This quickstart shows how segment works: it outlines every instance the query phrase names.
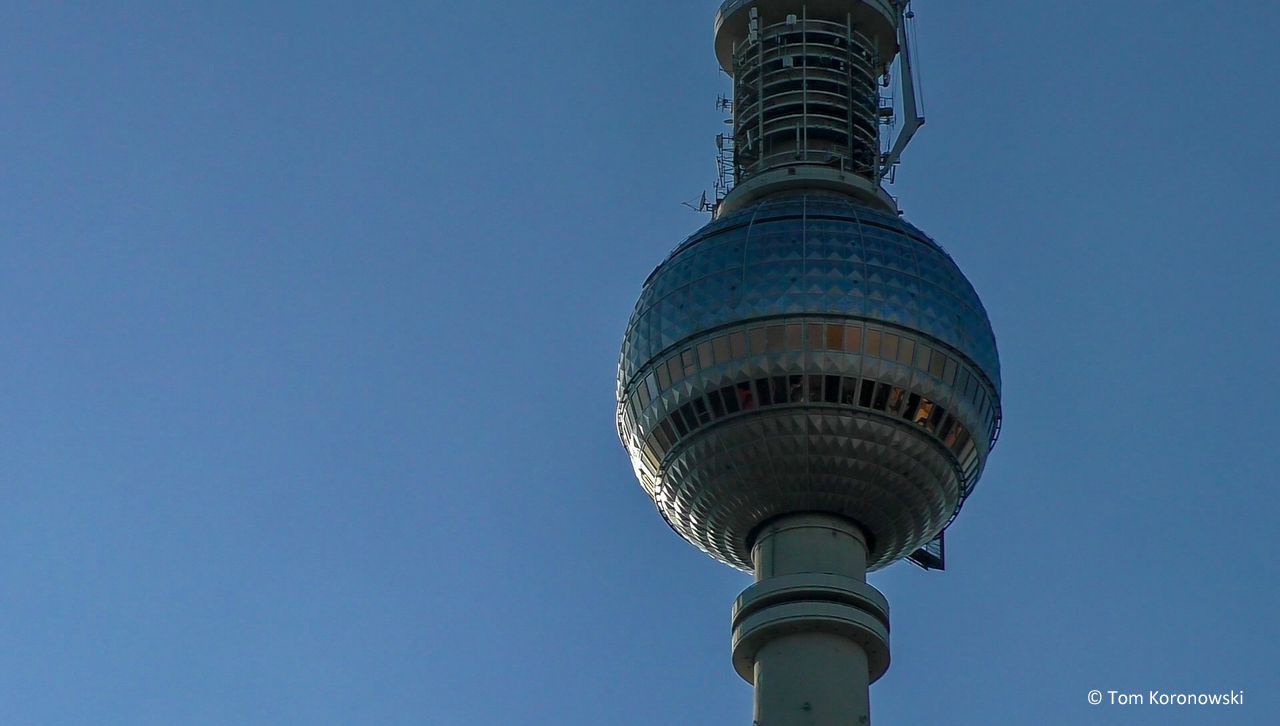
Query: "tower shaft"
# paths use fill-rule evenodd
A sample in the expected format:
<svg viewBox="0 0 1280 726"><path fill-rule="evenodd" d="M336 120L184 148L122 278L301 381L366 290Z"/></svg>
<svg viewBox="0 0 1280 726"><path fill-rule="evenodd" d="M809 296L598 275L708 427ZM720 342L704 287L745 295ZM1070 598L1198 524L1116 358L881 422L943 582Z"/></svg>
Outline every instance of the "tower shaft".
<svg viewBox="0 0 1280 726"><path fill-rule="evenodd" d="M864 535L855 524L835 516L819 514L787 515L764 526L752 550L757 583L741 595L734 607L734 662L739 674L755 687L754 723L758 726L864 726L870 723L869 686L888 669L888 606L883 596L865 582L867 547Z"/></svg>

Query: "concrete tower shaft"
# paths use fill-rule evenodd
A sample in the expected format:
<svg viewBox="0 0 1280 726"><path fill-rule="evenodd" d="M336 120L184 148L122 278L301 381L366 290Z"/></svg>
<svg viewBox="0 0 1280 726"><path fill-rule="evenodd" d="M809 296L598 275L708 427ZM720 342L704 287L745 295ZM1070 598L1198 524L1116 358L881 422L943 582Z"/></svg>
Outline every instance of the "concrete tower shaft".
<svg viewBox="0 0 1280 726"><path fill-rule="evenodd" d="M893 200L879 188L880 180L897 155L881 152L881 128L895 110L883 102L879 86L890 78L890 67L906 43L901 24L905 3L894 0L731 0L722 6L716 21L716 52L722 68L734 78L734 192L725 200L721 211L731 211L769 194L802 188L839 191L879 207L896 211ZM904 132L914 132L915 110L910 108Z"/></svg>

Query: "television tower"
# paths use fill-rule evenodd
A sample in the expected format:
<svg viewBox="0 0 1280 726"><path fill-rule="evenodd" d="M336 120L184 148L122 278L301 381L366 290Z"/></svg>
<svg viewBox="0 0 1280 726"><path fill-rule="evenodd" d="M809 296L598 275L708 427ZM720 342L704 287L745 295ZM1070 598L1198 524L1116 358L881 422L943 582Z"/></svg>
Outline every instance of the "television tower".
<svg viewBox="0 0 1280 726"><path fill-rule="evenodd" d="M755 575L756 582L737 599L732 609L732 659L737 672L754 686L756 726L870 724L868 689L889 667L889 608L882 594L866 583L866 573L908 558L929 570L945 567L944 532L974 489L1000 429L1000 369L994 334L977 294L946 251L902 218L895 201L882 187L922 120L918 111L908 38L909 0L728 0L716 17L715 50L722 69L732 77L733 134L718 138L720 169L711 222L680 244L648 278L627 329L618 370L617 426L640 482L674 531L714 558Z"/></svg>

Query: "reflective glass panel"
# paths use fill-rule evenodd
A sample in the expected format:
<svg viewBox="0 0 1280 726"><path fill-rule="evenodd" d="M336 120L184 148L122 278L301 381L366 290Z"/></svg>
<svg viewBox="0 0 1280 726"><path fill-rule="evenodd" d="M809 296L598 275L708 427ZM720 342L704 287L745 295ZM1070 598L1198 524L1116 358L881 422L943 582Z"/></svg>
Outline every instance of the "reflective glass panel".
<svg viewBox="0 0 1280 726"><path fill-rule="evenodd" d="M798 351L803 350L803 342L802 338L803 326L796 324L791 324L786 326L786 349L793 351Z"/></svg>
<svg viewBox="0 0 1280 726"><path fill-rule="evenodd" d="M810 350L819 350L823 349L824 339L824 326L820 324L808 324L806 333L807 337L806 348Z"/></svg>
<svg viewBox="0 0 1280 726"><path fill-rule="evenodd" d="M823 400L828 403L840 403L840 378L836 376L826 376L824 383L824 396Z"/></svg>
<svg viewBox="0 0 1280 726"><path fill-rule="evenodd" d="M895 335L886 333L882 335L880 351L881 357L887 360L896 360L898 353L898 346L899 338Z"/></svg>
<svg viewBox="0 0 1280 726"><path fill-rule="evenodd" d="M881 332L878 330L870 330L867 332L866 355L876 357L880 357Z"/></svg>
<svg viewBox="0 0 1280 726"><path fill-rule="evenodd" d="M875 397L871 407L878 410L885 410L887 406L891 387L887 384L881 383L876 386Z"/></svg>
<svg viewBox="0 0 1280 726"><path fill-rule="evenodd" d="M772 405L773 399L769 379L765 378L756 380L755 385L759 403L760 406L767 406Z"/></svg>
<svg viewBox="0 0 1280 726"><path fill-rule="evenodd" d="M739 395L736 388L731 385L720 390L721 397L725 406L726 412L729 414L737 413L740 409L739 402Z"/></svg>
<svg viewBox="0 0 1280 726"><path fill-rule="evenodd" d="M669 372L670 381L674 384L684 379L684 366L681 361L680 356L676 355L669 359L667 367Z"/></svg>
<svg viewBox="0 0 1280 726"><path fill-rule="evenodd" d="M823 401L823 377L819 375L810 375L808 378L808 390L806 396L807 401L816 403Z"/></svg>
<svg viewBox="0 0 1280 726"><path fill-rule="evenodd" d="M845 351L852 353L860 353L862 349L863 328L859 326L848 326L846 329L845 344Z"/></svg>
<svg viewBox="0 0 1280 726"><path fill-rule="evenodd" d="M711 341L701 343L698 347L698 356L700 367L705 369L711 367L715 364L715 360Z"/></svg>
<svg viewBox="0 0 1280 726"><path fill-rule="evenodd" d="M826 348L829 350L837 351L842 349L844 336L844 325L829 324L826 328Z"/></svg>
<svg viewBox="0 0 1280 726"><path fill-rule="evenodd" d="M936 378L942 379L946 364L947 358L941 351L935 351L930 366L930 374Z"/></svg>
<svg viewBox="0 0 1280 726"><path fill-rule="evenodd" d="M707 394L707 399L711 407L714 418L718 419L722 418L727 414L719 392L714 390Z"/></svg>
<svg viewBox="0 0 1280 726"><path fill-rule="evenodd" d="M701 397L691 402L694 414L699 425L704 425L711 422L712 418L710 412L706 403Z"/></svg>
<svg viewBox="0 0 1280 726"><path fill-rule="evenodd" d="M714 339L713 344L715 360L718 363L724 363L731 360L729 341L728 336L720 336Z"/></svg>
<svg viewBox="0 0 1280 726"><path fill-rule="evenodd" d="M869 380L864 379L861 384L861 388L859 400L859 405L866 408L872 408L874 390L876 386L874 382ZM847 383L851 379L845 379Z"/></svg>
<svg viewBox="0 0 1280 726"><path fill-rule="evenodd" d="M778 325L767 326L766 333L766 347L769 352L781 352L786 350L785 343L785 339L784 326Z"/></svg>
<svg viewBox="0 0 1280 726"><path fill-rule="evenodd" d="M897 358L898 362L908 365L912 365L914 360L915 350L915 341L904 338L900 338Z"/></svg>

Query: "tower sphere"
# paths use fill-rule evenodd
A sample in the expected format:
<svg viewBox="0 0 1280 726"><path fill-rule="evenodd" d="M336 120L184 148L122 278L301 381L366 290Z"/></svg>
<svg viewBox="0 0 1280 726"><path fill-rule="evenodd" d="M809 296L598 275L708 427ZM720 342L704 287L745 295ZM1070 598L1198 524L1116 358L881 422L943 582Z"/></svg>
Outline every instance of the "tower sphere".
<svg viewBox="0 0 1280 726"><path fill-rule="evenodd" d="M799 512L833 514L857 524L867 537L869 570L907 557L939 536L975 487L1000 427L1000 372L996 344L985 309L968 281L943 248L897 215L847 195L791 191L756 200L720 215L676 248L648 278L625 334L618 374L618 428L639 479L670 526L686 540L725 563L750 572L755 534L772 519Z"/></svg>

